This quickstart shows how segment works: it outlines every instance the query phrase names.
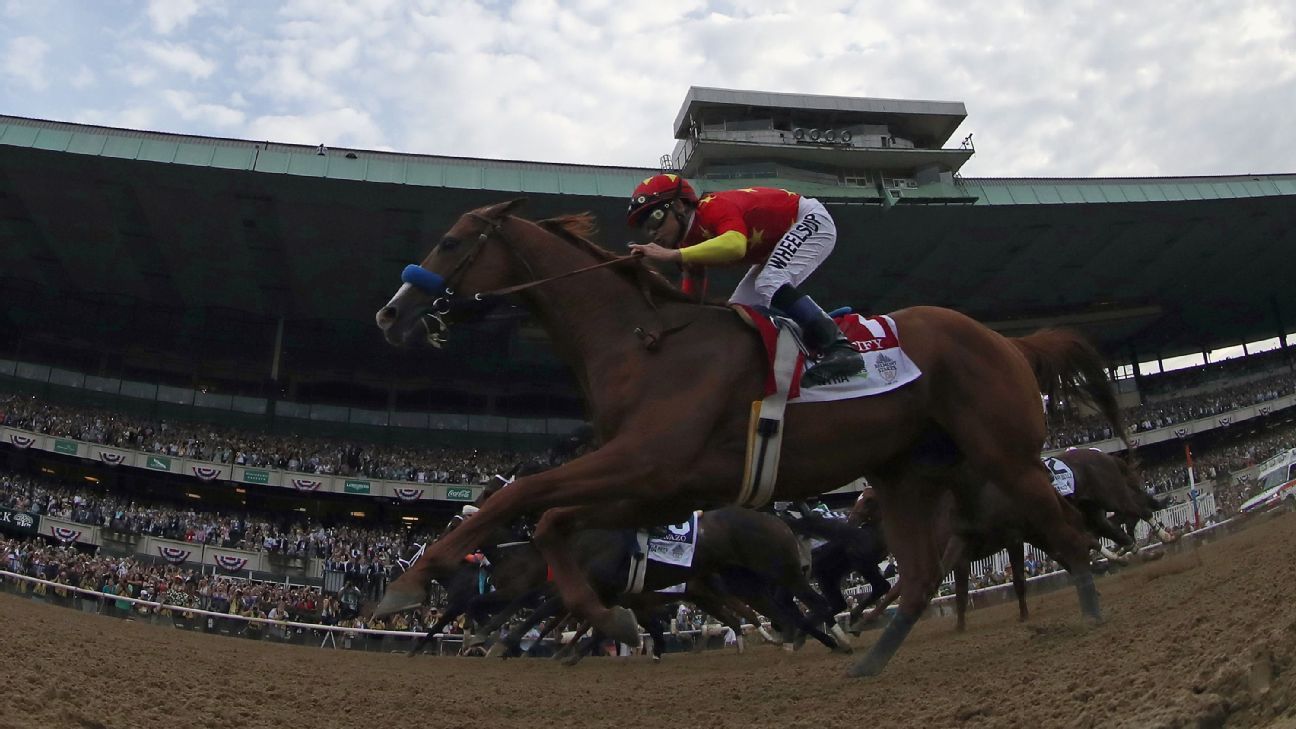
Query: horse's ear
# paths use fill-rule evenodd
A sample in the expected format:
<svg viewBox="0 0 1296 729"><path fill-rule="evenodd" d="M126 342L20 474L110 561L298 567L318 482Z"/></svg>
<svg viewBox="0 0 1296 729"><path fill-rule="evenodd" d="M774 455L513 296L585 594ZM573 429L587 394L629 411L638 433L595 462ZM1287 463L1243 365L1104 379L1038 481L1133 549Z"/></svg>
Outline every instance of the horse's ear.
<svg viewBox="0 0 1296 729"><path fill-rule="evenodd" d="M501 205L496 212L497 215L502 218L513 213L515 209L520 208L523 204L527 202L527 198L516 198Z"/></svg>

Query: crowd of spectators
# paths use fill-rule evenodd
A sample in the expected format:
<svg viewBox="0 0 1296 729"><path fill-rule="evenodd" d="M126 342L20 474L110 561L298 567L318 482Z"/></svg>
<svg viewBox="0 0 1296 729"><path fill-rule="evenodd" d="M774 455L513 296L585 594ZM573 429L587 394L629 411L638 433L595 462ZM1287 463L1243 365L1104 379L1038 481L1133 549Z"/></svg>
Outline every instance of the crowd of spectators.
<svg viewBox="0 0 1296 729"><path fill-rule="evenodd" d="M1151 399L1143 405L1122 409L1121 414L1131 433L1145 432L1199 419L1223 414L1233 410L1264 403L1296 392L1296 375L1285 371L1248 383L1220 388L1188 396L1159 399ZM1060 408L1049 417L1049 432L1045 445L1045 450L1081 445L1115 437L1110 425L1099 415L1077 416L1066 408Z"/></svg>
<svg viewBox="0 0 1296 729"><path fill-rule="evenodd" d="M250 512L232 513L157 502L146 503L88 487L69 487L56 482L0 471L0 507L58 517L119 532L165 538L218 547L242 549L292 557L323 559L325 570L341 572L372 594L378 594L393 573L397 558L407 553L409 543L426 541L430 535L400 526L369 527L352 524L326 526L297 512L278 514Z"/></svg>
<svg viewBox="0 0 1296 729"><path fill-rule="evenodd" d="M518 453L477 449L415 448L388 446L336 439L265 433L204 423L157 420L92 408L71 408L20 395L0 395L0 425L115 447L221 463L318 474L331 474L424 483L480 483L511 468L521 458ZM1185 397L1149 398L1145 404L1121 410L1132 434L1159 429L1269 401L1296 392L1296 376L1284 370L1238 385L1221 387ZM1045 450L1083 445L1114 437L1111 426L1099 415L1080 416L1063 406L1051 414ZM1157 491L1173 490L1172 479L1157 479Z"/></svg>
<svg viewBox="0 0 1296 729"><path fill-rule="evenodd" d="M68 545L50 544L35 538L19 539L0 536L0 552L6 570L72 587L158 603L156 607L119 599L83 600L83 605L124 618L155 615L194 617L187 611L195 609L228 615L348 627L419 631L435 622L439 608L433 607L370 622L359 614L360 589L350 584L338 595L324 595L320 588L210 574L160 561L149 562L133 558L90 554ZM17 591L71 598L71 591L15 580ZM265 628L258 624L239 621L239 631L250 631L250 637L260 637ZM462 623L448 628L447 633L462 631ZM288 634L280 629L270 633L284 638Z"/></svg>
<svg viewBox="0 0 1296 729"><path fill-rule="evenodd" d="M331 474L424 483L478 483L512 467L520 456L511 452L472 449L422 448L387 446L337 439L266 433L211 424L147 418L88 407L70 407L48 403L29 396L0 394L0 424L55 436L126 449L228 464L315 474Z"/></svg>
<svg viewBox="0 0 1296 729"><path fill-rule="evenodd" d="M374 598L395 572L397 559L435 534L413 533L403 525L325 525L297 512L267 513L218 511L187 503L146 502L85 485L69 486L24 475L0 473L0 506L63 518L116 531L323 561L326 570L345 573L349 590ZM393 448L354 442L242 431L209 424L167 422L88 408L67 408L24 396L0 396L0 424L116 447L220 462L307 472L435 482L477 482L510 469L519 456L512 453ZM250 582L223 576L209 576L173 565L106 556L91 556L67 546L50 545L37 541L0 540L0 551L10 569L108 593L160 600L175 609L196 608L224 613L366 627L337 597L321 595L319 589ZM1133 432L1152 430L1271 400L1296 392L1296 376L1285 373L1253 373L1251 382L1215 388L1190 396L1155 399L1123 413ZM1194 453L1197 483L1213 481L1218 504L1229 512L1248 496L1248 485L1227 476L1296 445L1296 425ZM1111 437L1111 431L1095 417L1078 418L1064 412L1051 418L1048 448L1076 445ZM1176 458L1170 463L1143 465L1140 471L1146 488L1154 494L1175 493L1180 501L1188 481L1186 465ZM425 614L369 627L418 628L429 620ZM975 586L984 587L1006 581L1007 575L990 572L973 576ZM1027 563L1031 576L1057 568L1043 558ZM128 613L137 609L122 601L110 608ZM1213 377L1202 377L1204 384L1218 383Z"/></svg>

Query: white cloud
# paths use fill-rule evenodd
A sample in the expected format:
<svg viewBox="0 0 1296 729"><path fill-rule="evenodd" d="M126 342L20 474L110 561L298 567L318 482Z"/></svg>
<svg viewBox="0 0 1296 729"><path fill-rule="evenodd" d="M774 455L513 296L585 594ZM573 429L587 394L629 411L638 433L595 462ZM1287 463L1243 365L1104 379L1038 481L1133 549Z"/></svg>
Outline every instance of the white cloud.
<svg viewBox="0 0 1296 729"><path fill-rule="evenodd" d="M183 119L189 121L200 121L213 127L226 128L241 125L245 119L245 114L241 111L224 105L200 102L192 93L173 89L162 92L163 98L174 111Z"/></svg>
<svg viewBox="0 0 1296 729"><path fill-rule="evenodd" d="M33 89L43 89L48 85L45 73L45 58L50 48L48 44L38 38L30 36L24 36L11 39L6 47L3 58L0 62L0 74L12 78Z"/></svg>
<svg viewBox="0 0 1296 729"><path fill-rule="evenodd" d="M218 64L202 55L188 45L166 42L148 42L140 44L140 49L146 57L158 65L171 71L182 73L194 79L204 79L212 75L218 68Z"/></svg>
<svg viewBox="0 0 1296 729"><path fill-rule="evenodd" d="M80 65L77 70L69 79L69 84L76 89L85 89L95 82L96 77L92 70L88 67L84 65Z"/></svg>
<svg viewBox="0 0 1296 729"><path fill-rule="evenodd" d="M224 133L301 142L393 147L402 151L565 162L652 166L673 147L672 122L689 85L855 96L965 101L970 115L950 144L973 131L980 151L964 171L969 175L1207 174L1296 170L1296 148L1288 142L1287 111L1296 107L1296 6L1284 0L1203 0L1197 3L1127 3L1122 6L1008 0L992 5L911 0L882 7L858 0L689 0L632 7L609 0L291 0L277 4L239 3L237 12L188 0L151 7L146 21L167 39L140 43L134 21L107 14L86 18L79 48L51 13L11 33L49 43L41 63L5 64L4 81L42 92L24 95L24 113L51 116L45 109L96 108L108 111L153 108L153 119L195 132L218 126ZM74 97L55 72L82 84Z"/></svg>
<svg viewBox="0 0 1296 729"><path fill-rule="evenodd" d="M147 14L153 28L157 33L165 35L186 25L199 11L198 0L149 0Z"/></svg>

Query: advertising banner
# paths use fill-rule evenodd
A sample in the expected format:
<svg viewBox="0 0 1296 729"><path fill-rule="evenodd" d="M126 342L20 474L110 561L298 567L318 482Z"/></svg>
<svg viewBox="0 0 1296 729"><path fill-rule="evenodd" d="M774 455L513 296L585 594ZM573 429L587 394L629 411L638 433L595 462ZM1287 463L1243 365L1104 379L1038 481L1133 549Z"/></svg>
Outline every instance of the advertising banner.
<svg viewBox="0 0 1296 729"><path fill-rule="evenodd" d="M173 462L172 457L153 454L142 454L144 467L152 470L165 471L169 472L173 470Z"/></svg>
<svg viewBox="0 0 1296 729"><path fill-rule="evenodd" d="M0 530L7 532L28 535L37 533L39 528L40 516L31 513L4 508L0 508Z"/></svg>
<svg viewBox="0 0 1296 729"><path fill-rule="evenodd" d="M245 483L269 485L271 482L271 472L264 469L237 467L235 469L239 480Z"/></svg>
<svg viewBox="0 0 1296 729"><path fill-rule="evenodd" d="M79 444L76 440L62 439L55 439L52 450L57 453L74 456L79 455Z"/></svg>

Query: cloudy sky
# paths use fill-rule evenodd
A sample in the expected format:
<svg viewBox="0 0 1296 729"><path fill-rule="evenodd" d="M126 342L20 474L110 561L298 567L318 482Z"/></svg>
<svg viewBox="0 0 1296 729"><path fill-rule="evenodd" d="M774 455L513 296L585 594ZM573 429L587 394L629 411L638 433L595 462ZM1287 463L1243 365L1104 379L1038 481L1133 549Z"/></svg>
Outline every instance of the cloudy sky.
<svg viewBox="0 0 1296 729"><path fill-rule="evenodd" d="M672 147L671 124L689 85L807 93L964 101L970 116L951 143L972 132L979 152L964 170L970 176L1167 175L1296 172L1293 113L1296 108L1296 2L1285 0L1102 1L1004 0L993 2L777 0L634 2L613 0L205 0L0 0L0 113L166 131L464 156L652 167Z"/></svg>

